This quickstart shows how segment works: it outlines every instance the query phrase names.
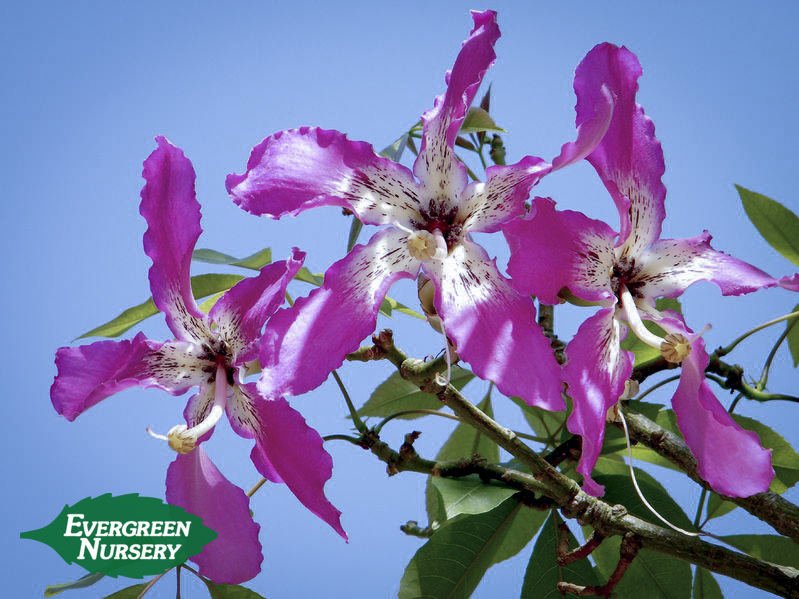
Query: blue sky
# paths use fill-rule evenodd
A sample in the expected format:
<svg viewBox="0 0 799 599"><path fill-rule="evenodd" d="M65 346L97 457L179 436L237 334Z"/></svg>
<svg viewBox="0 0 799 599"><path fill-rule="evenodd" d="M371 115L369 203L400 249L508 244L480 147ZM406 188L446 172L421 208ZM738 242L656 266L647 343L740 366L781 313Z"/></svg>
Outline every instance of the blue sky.
<svg viewBox="0 0 799 599"><path fill-rule="evenodd" d="M81 567L66 565L49 547L17 538L20 532L45 525L68 503L107 492L161 496L170 452L143 432L147 425L163 431L179 422L184 400L153 391L130 391L108 400L70 424L55 414L49 402L55 348L149 296L141 237L146 225L138 213L141 165L160 133L182 148L195 165L205 232L198 245L244 256L268 245L282 259L295 244L310 253L306 264L317 273L342 256L349 224L335 209L318 210L277 223L247 215L230 202L223 187L226 173L243 170L251 147L273 131L307 124L337 129L382 148L417 119L443 89L443 79L471 25L468 8L496 8L503 35L497 46L498 60L485 79L493 85L492 113L505 129L509 162L531 154L551 159L574 134L573 69L588 50L602 40L627 45L645 67L638 99L654 121L666 156L667 214L664 237L687 237L710 229L715 246L775 274L788 274L790 265L766 245L747 221L733 186L734 182L771 196L799 212L794 180L797 145L796 4L785 1L753 7L742 2L668 3L643 2L565 3L498 2L489 7L433 2L296 2L58 2L6 3L0 14L2 177L6 292L0 298L6 319L6 433L2 439L6 481L1 507L3 569L15 575L3 583L8 596L41 596L44 586L80 577ZM346 544L280 487L263 488L253 502L267 559L253 587L269 598L312 596L387 597L395 595L403 568L420 543L399 533L399 523L424 519L423 477L409 473L387 479L382 464L357 448L330 443L336 469L327 494L340 509L352 542ZM753 325L788 312L799 297L779 289L740 298L723 298L711 284L698 284L683 296L684 313L696 329L711 321L708 347L726 343ZM535 191L616 226L614 206L589 165L581 164L547 178ZM249 446L221 425L209 450L226 476L246 489L259 479L247 458ZM338 390L329 382L294 403L323 434L348 431ZM475 596L516 596L530 548L489 574ZM402 345L417 356L437 352L441 342L421 324L404 317L380 325L394 327ZM386 427L387 440L396 446L412 427L423 431L418 450L430 456L452 426L426 420ZM799 445L793 406L743 405L741 414L764 419L794 445ZM387 364L346 365L341 374L358 402L390 373ZM744 343L731 358L756 375L778 329ZM782 349L770 381L774 391L796 389L797 376ZM768 531L736 511L718 522L717 532ZM587 313L565 310L559 332L567 338ZM693 489L674 479L673 486L689 514L696 508ZM73 597L96 597L129 583L108 580L96 589L71 592ZM163 321L155 317L142 328L155 339L168 338ZM411 283L391 291L401 301L414 302ZM499 239L486 243L502 264L508 253ZM165 582L151 597L174 597L173 582ZM515 409L501 404L496 413L513 424ZM466 391L478 400L484 386L475 381ZM213 271L198 264L193 273Z"/></svg>

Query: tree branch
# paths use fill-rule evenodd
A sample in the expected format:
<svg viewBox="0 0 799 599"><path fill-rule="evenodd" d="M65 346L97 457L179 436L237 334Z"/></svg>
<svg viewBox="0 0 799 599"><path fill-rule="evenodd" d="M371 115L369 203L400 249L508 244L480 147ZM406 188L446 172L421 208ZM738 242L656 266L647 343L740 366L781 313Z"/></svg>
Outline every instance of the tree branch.
<svg viewBox="0 0 799 599"><path fill-rule="evenodd" d="M677 466L698 484L709 491L714 490L699 476L696 461L690 449L679 436L661 427L641 414L631 411L625 402L621 402L620 407L627 421L631 439L648 447ZM777 532L790 538L799 544L799 507L774 492L764 492L746 498L722 497L726 500L736 504L774 528Z"/></svg>
<svg viewBox="0 0 799 599"><path fill-rule="evenodd" d="M565 517L576 519L581 524L590 526L604 536L633 534L641 543L642 547L675 556L717 573L732 577L752 586L786 597L799 597L799 571L792 568L772 564L644 521L627 513L623 506L612 506L582 491L577 483L560 472L524 443L510 430L500 425L469 402L451 385L441 386L436 381L437 364L414 359L406 359L398 364L398 356L406 355L393 347L393 338L390 332L382 331L373 338L380 341L380 347L372 351L373 359L382 359L376 355L381 354L397 366L401 376L423 390L434 393L461 418L499 445L529 468L543 495L557 503ZM391 467L425 472L433 466L412 453L406 452L389 465L389 474L393 473ZM783 499L769 494L760 494L769 496L766 502L755 500L749 501L749 511L758 516L758 508L766 514L773 514L767 506ZM659 437L673 441L677 437L662 429ZM369 353L372 348L361 348L356 354ZM376 450L369 447L379 457L387 447ZM791 531L791 527L784 522L781 527ZM799 518L794 517L793 526L799 525ZM697 468L693 461L693 472ZM528 475L518 473L527 479Z"/></svg>

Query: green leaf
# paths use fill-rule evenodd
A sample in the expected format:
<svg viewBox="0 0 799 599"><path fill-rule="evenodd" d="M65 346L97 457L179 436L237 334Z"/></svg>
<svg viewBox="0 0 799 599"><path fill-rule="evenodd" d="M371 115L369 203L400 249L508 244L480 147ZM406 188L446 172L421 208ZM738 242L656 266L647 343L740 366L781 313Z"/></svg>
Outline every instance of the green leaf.
<svg viewBox="0 0 799 599"><path fill-rule="evenodd" d="M557 548L561 537L560 526L563 522L557 512L552 511L541 531L535 545L525 573L521 595L522 599L560 599L564 596L558 591L556 586L558 582L567 582L587 586L591 586L599 584L594 570L587 559L581 559L564 566L560 566L557 561ZM577 545L576 538L569 532L569 548L573 550Z"/></svg>
<svg viewBox="0 0 799 599"><path fill-rule="evenodd" d="M656 309L659 311L663 311L670 310L682 314L682 310L681 305L678 299L674 298L660 298L656 300Z"/></svg>
<svg viewBox="0 0 799 599"><path fill-rule="evenodd" d="M90 573L73 582L54 585L49 585L45 588L44 595L46 597L52 597L64 591L79 588L85 588L91 586L106 576L100 573Z"/></svg>
<svg viewBox="0 0 799 599"><path fill-rule="evenodd" d="M787 342L793 360L793 364L795 368L799 365L799 319L794 319L794 320L786 322L786 327L790 329L787 336ZM796 312L799 311L799 303L793 308L792 312Z"/></svg>
<svg viewBox="0 0 799 599"><path fill-rule="evenodd" d="M630 476L628 466L622 462L612 465L609 460L598 460L595 469L594 479L600 484L605 486L605 494L603 498L609 504L621 504L633 515L657 525L662 525L659 519L643 504L634 487ZM691 521L682 509L671 497L664 487L653 477L641 469L635 468L636 479L643 495L650 504L665 518L676 526L689 530L693 527ZM617 471L611 475L603 473L613 470Z"/></svg>
<svg viewBox="0 0 799 599"><path fill-rule="evenodd" d="M642 341L630 330L621 345L621 349L628 351L632 351L635 355L634 367L643 363L660 357L660 349L651 347ZM682 314L681 306L678 300L671 298L661 298L656 301L656 309L660 311L670 310ZM645 327L659 337L665 337L666 333L660 326L649 320L644 320Z"/></svg>
<svg viewBox="0 0 799 599"><path fill-rule="evenodd" d="M198 306L201 311L208 314L219 299L223 296L225 292L224 291L213 295L201 303Z"/></svg>
<svg viewBox="0 0 799 599"><path fill-rule="evenodd" d="M77 337L76 339L96 336L105 337L117 337L138 323L158 313L157 309L151 298L144 302L126 310L110 321ZM245 277L239 275L227 274L204 274L191 277L191 284L193 296L198 299L229 289Z"/></svg>
<svg viewBox="0 0 799 599"><path fill-rule="evenodd" d="M394 310L422 320L426 319L423 315L409 308L403 304L387 296L386 296L381 304L380 312L389 317L391 317Z"/></svg>
<svg viewBox="0 0 799 599"><path fill-rule="evenodd" d="M630 400L627 404L628 409L636 413L640 414L653 421L656 421L659 413L664 408L663 404L652 403L636 400Z"/></svg>
<svg viewBox="0 0 799 599"><path fill-rule="evenodd" d="M406 568L400 584L399 599L416 599L422 597L433 599L443 598L454 599L470 597L488 568L515 555L531 540L543 521L545 513L525 506L515 498L510 498L489 512L473 515L463 515L446 523L418 550Z"/></svg>
<svg viewBox="0 0 799 599"><path fill-rule="evenodd" d="M643 363L660 357L660 350L649 345L640 340L631 330L621 344L621 350L630 351L635 354L635 358L634 367ZM650 331L661 338L666 336L665 331L659 326L653 322L646 320L643 325Z"/></svg>
<svg viewBox="0 0 799 599"><path fill-rule="evenodd" d="M391 318L393 310L424 320L424 316L418 313L399 302L387 296L386 296L381 304L380 312ZM324 280L324 276L320 274L312 274L305 266L299 269L294 278L297 280L319 286L323 284Z"/></svg>
<svg viewBox="0 0 799 599"><path fill-rule="evenodd" d="M759 436L761 444L767 449L772 449L771 459L776 475L770 486L770 490L777 493L782 493L799 482L799 455L785 439L772 429L758 421L753 419L733 414L733 419L745 429L753 431Z"/></svg>
<svg viewBox="0 0 799 599"><path fill-rule="evenodd" d="M770 198L737 185L736 186L745 210L750 220L761 235L772 247L795 265L799 265L799 217L780 203Z"/></svg>
<svg viewBox="0 0 799 599"><path fill-rule="evenodd" d="M205 545L217 537L217 533L202 524L202 519L177 506L166 504L159 499L131 494L114 497L109 493L95 498L87 497L71 507L67 505L51 523L40 529L21 533L20 538L32 539L49 545L68 563L77 563L89 571L114 577L121 576L140 578L146 575L160 574L199 553Z"/></svg>
<svg viewBox="0 0 799 599"><path fill-rule="evenodd" d="M139 584L123 588L105 597L105 599L137 599L146 587L148 583Z"/></svg>
<svg viewBox="0 0 799 599"><path fill-rule="evenodd" d="M294 279L311 284L317 286L322 286L325 277L321 274L312 274L306 267L302 267L296 272Z"/></svg>
<svg viewBox="0 0 799 599"><path fill-rule="evenodd" d="M626 439L622 430L616 427L607 427L602 450L602 455L626 458L627 454L627 446ZM635 444L631 448L634 461L643 461L681 472L677 466L651 449L641 444ZM653 421L657 421L664 406L660 404L649 403L632 399L627 404L628 409L641 414Z"/></svg>
<svg viewBox="0 0 799 599"><path fill-rule="evenodd" d="M407 145L408 137L408 133L406 132L398 138L391 144L379 152L380 156L387 158L395 162L400 162L404 150Z"/></svg>
<svg viewBox="0 0 799 599"><path fill-rule="evenodd" d="M710 571L697 567L695 574L693 586L693 594L692 599L725 599L717 581Z"/></svg>
<svg viewBox="0 0 799 599"><path fill-rule="evenodd" d="M194 251L192 255L192 260L206 263L236 266L252 270L258 271L264 266L272 262L272 258L271 248L266 248L261 250L244 258L239 259L224 253L215 250L202 248Z"/></svg>
<svg viewBox="0 0 799 599"><path fill-rule="evenodd" d="M498 127L493 119L486 110L478 107L471 107L463 121L460 131L462 133L473 133L485 131L494 132L504 132L507 130Z"/></svg>
<svg viewBox="0 0 799 599"><path fill-rule="evenodd" d="M613 595L614 599L673 599L690 599L692 591L692 577L690 564L686 562L668 555L641 549L628 568L624 576L615 589ZM606 539L592 554L598 569L606 581L618 563L621 538L616 536Z"/></svg>
<svg viewBox="0 0 799 599"><path fill-rule="evenodd" d="M520 397L510 397L511 400L520 408L525 419L531 428L537 436L550 439L553 446L557 444L557 440L556 436L564 429L564 425L567 414L564 412L554 412L527 405Z"/></svg>
<svg viewBox="0 0 799 599"><path fill-rule="evenodd" d="M212 582L208 580L203 579L211 595L212 599L264 599L263 596L248 588L240 585L218 584Z"/></svg>
<svg viewBox="0 0 799 599"><path fill-rule="evenodd" d="M453 479L438 477L431 477L431 484L440 496L446 511L446 518L451 519L461 514L477 514L490 511L515 494L517 490L494 483L485 483L478 476L474 475L457 479Z"/></svg>
<svg viewBox="0 0 799 599"><path fill-rule="evenodd" d="M396 371L375 389L370 398L356 413L361 417L386 417L398 412L406 410L425 409L440 409L442 406L441 402L435 395L420 391L416 385L402 378ZM472 372L459 367L453 367L450 383L459 390L475 377ZM401 417L407 419L415 419L422 415L416 414Z"/></svg>
<svg viewBox="0 0 799 599"><path fill-rule="evenodd" d="M750 555L763 560L796 568L799 567L799 546L790 539L778 535L760 534L753 534L749 535L731 535L722 537L726 542Z"/></svg>
<svg viewBox="0 0 799 599"><path fill-rule="evenodd" d="M707 501L706 516L708 520L721 517L732 511L738 507L737 504L731 502L723 499L718 494L711 492Z"/></svg>
<svg viewBox="0 0 799 599"><path fill-rule="evenodd" d="M440 461L467 458L477 454L484 458L488 463L495 463L499 461L499 450L496 444L467 423L460 423L436 455L436 460ZM428 477L426 487L426 503L429 522L442 522L450 517L441 494L432 485L433 477ZM477 407L490 417L493 417L493 412L490 393L490 388L489 391Z"/></svg>
<svg viewBox="0 0 799 599"><path fill-rule="evenodd" d="M347 248L347 252L350 252L355 245L357 241L359 235L363 227L363 224L356 215L353 215L350 230L348 235Z"/></svg>

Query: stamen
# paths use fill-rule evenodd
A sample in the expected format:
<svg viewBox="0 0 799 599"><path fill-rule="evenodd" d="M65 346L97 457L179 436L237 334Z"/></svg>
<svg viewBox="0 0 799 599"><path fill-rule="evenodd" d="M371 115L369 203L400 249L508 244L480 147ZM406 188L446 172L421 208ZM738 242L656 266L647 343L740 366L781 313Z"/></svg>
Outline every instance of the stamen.
<svg viewBox="0 0 799 599"><path fill-rule="evenodd" d="M663 357L670 363L681 363L691 352L691 345L687 338L681 334L668 334L661 345L660 350Z"/></svg>
<svg viewBox="0 0 799 599"><path fill-rule="evenodd" d="M654 348L660 350L664 340L647 329L644 324L641 318L632 296L626 286L622 285L620 291L620 298L627 322L633 332L640 340Z"/></svg>
<svg viewBox="0 0 799 599"><path fill-rule="evenodd" d="M447 370L446 371L446 378L444 379L440 373L436 373L435 380L437 384L446 387L451 382L451 373L452 357L450 350L450 343L448 338L444 329L443 320L441 323L441 332L444 339Z"/></svg>
<svg viewBox="0 0 799 599"><path fill-rule="evenodd" d="M408 236L407 245L410 254L419 261L442 260L447 257L447 246L443 236L440 230L435 229L433 233L425 230L419 230L412 233Z"/></svg>
<svg viewBox="0 0 799 599"><path fill-rule="evenodd" d="M431 279L420 272L417 281L417 292L422 310L428 322L435 331L442 333L442 325L441 320L436 311L434 302L435 298L435 286Z"/></svg>
<svg viewBox="0 0 799 599"><path fill-rule="evenodd" d="M698 533L685 530L673 524L655 510L643 495L636 478L633 465L634 461L632 454L628 428L624 415L621 409L617 409L617 413L621 421L624 430L629 462L628 464L632 482L638 496L649 511L665 524L674 530L689 536L697 537L708 533Z"/></svg>
<svg viewBox="0 0 799 599"><path fill-rule="evenodd" d="M668 334L661 346L661 353L666 360L673 363L679 363L685 359L691 352L691 345L706 332L712 328L708 323L699 333L694 335L689 339L681 334Z"/></svg>
<svg viewBox="0 0 799 599"><path fill-rule="evenodd" d="M155 433L148 427L147 432L155 438L167 441L171 449L181 454L187 454L194 450L197 439L212 429L218 422L224 412L227 396L227 373L225 364L220 362L217 367L215 382L215 392L213 405L205 418L195 426L189 429L186 424L180 424L171 428L166 436Z"/></svg>

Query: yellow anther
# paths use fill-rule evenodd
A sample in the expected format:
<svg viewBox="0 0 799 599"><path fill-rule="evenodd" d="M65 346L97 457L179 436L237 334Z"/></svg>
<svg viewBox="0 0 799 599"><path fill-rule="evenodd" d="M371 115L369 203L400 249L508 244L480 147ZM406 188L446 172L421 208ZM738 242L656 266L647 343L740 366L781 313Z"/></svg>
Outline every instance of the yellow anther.
<svg viewBox="0 0 799 599"><path fill-rule="evenodd" d="M177 425L168 432L167 437L168 443L171 449L172 449L180 454L187 454L194 450L196 443L196 437L189 433L186 425Z"/></svg>
<svg viewBox="0 0 799 599"><path fill-rule="evenodd" d="M691 352L691 345L687 338L681 334L668 334L660 346L661 355L669 362L674 363L681 363Z"/></svg>
<svg viewBox="0 0 799 599"><path fill-rule="evenodd" d="M434 259L440 260L446 257L447 253L447 246L442 234L438 229L431 233L425 230L419 230L410 234L407 239L407 245L409 253L416 259L422 261L428 261Z"/></svg>

